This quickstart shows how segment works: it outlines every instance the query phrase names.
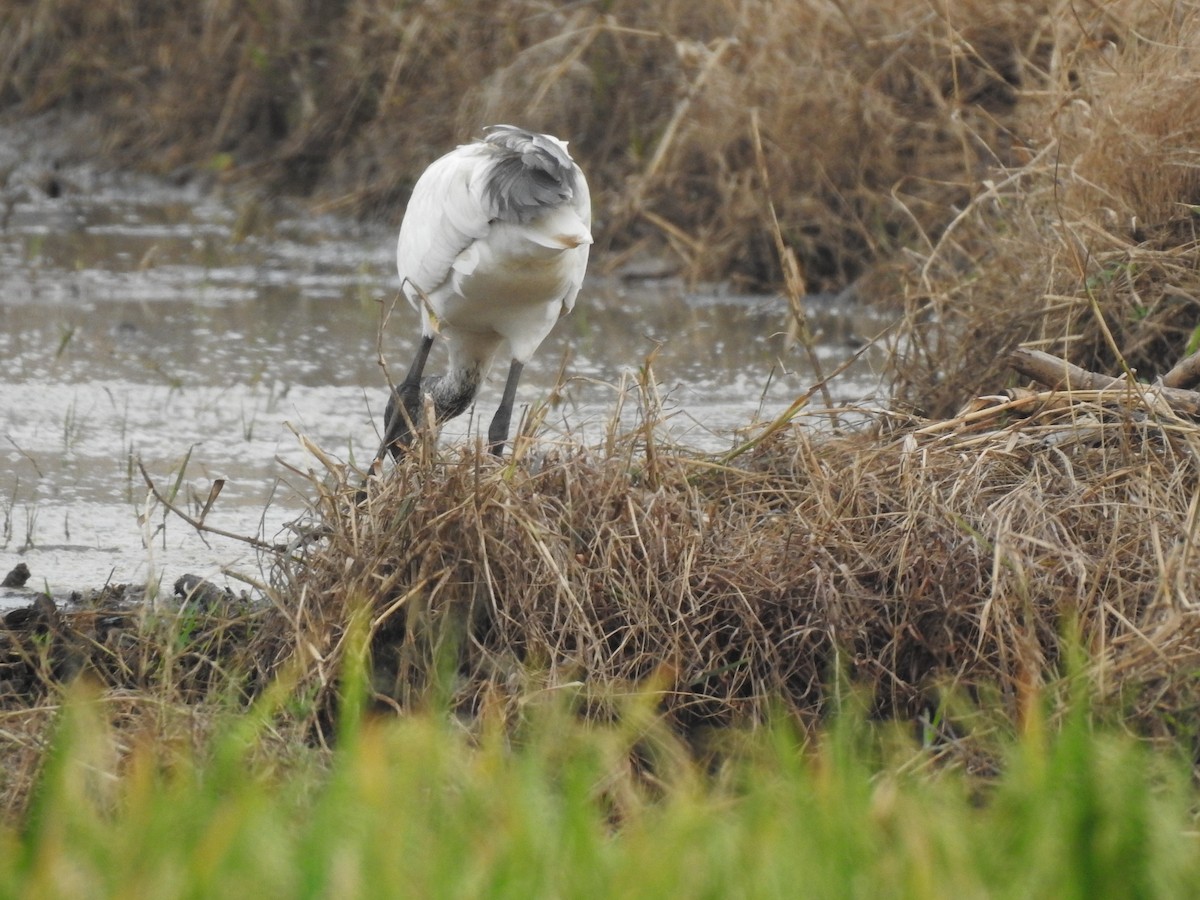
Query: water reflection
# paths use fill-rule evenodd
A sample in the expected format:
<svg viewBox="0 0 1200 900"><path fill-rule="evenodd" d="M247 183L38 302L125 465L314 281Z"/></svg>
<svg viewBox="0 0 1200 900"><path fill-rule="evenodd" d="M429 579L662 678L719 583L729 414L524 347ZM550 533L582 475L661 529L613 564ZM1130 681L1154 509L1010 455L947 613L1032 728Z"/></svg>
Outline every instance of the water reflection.
<svg viewBox="0 0 1200 900"><path fill-rule="evenodd" d="M84 187L52 199L21 181L19 171L3 186L4 226L0 234L0 359L0 422L3 426L0 565L5 571L22 559L57 592L114 580L139 580L165 573L168 583L188 569L213 577L223 564L254 566L241 546L200 540L177 521L137 523L147 499L136 460L169 487L186 461L183 489L202 497L214 477L230 480L214 514L228 530L273 537L282 522L303 508L303 497L279 486L282 459L304 470L312 466L286 423L342 458L363 461L375 448L384 381L376 353L382 313L391 309L381 341L391 373L403 373L415 347L417 316L405 305L394 307L393 230L326 218L286 214L239 241L237 201L140 178L79 171L72 181ZM789 313L783 298L686 292L673 282L633 282L595 277L586 283L574 313L562 321L527 368L519 400L526 405L550 395L562 370L569 378L546 422L546 435L602 428L614 410L617 386L650 356L678 441L714 449L730 445L730 431L783 409L815 380L802 352L783 349ZM840 309L827 300L810 305L821 365L828 373L852 353L856 339L879 332L882 323L867 310ZM868 356L832 386L837 400L860 400L877 392ZM502 366L479 400L484 424L498 398ZM443 440L460 440L478 424L467 416L446 431ZM445 359L435 351L429 371L438 372Z"/></svg>

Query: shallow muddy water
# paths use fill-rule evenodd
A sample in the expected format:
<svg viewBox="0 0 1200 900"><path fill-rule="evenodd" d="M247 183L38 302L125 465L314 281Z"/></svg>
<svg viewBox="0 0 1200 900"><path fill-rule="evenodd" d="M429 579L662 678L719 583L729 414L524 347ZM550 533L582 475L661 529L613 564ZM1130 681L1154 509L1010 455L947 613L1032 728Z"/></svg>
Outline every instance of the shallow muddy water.
<svg viewBox="0 0 1200 900"><path fill-rule="evenodd" d="M364 464L378 444L377 428L386 392L376 349L381 346L393 378L405 371L415 344L416 313L396 305L378 342L381 313L395 299L394 226L371 226L296 210L264 213L237 195L78 166L61 167L0 130L0 513L0 576L23 560L33 573L29 586L59 595L113 581L169 585L187 571L239 588L229 572L260 578L259 561L246 544L196 532L149 500L139 461L165 493L179 486L178 502L194 511L219 477L227 484L206 520L219 528L272 540L305 509L307 484L279 461L304 469L320 468L297 441L293 428L337 458ZM562 368L565 380L539 434L547 441L566 433L597 438L617 407L619 394L651 351L671 436L683 444L715 450L731 446L733 431L781 412L815 380L801 350L781 350L789 313L782 297L688 293L672 280L632 280L596 274L585 284L574 313L562 321L526 370L519 396L521 410L552 395ZM809 307L826 373L853 354L855 339L876 334L883 324L871 311L815 299ZM837 403L871 400L878 391L869 353L831 386ZM480 398L479 417L487 425L506 368L500 365ZM474 440L479 429L473 416L446 427L442 442ZM0 590L0 606L29 601L27 593ZM444 361L434 353L431 373Z"/></svg>

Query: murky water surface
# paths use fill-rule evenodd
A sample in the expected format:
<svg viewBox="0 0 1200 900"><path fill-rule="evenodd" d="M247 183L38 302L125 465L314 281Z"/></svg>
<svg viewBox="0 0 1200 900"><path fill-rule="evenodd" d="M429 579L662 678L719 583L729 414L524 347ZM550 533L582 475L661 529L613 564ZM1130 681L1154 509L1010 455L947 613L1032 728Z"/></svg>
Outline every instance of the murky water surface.
<svg viewBox="0 0 1200 900"><path fill-rule="evenodd" d="M216 478L227 483L206 521L228 531L275 540L284 524L304 512L308 484L281 464L320 469L292 433L297 430L337 458L363 463L374 452L385 389L378 346L395 378L406 369L416 342L417 316L405 305L396 306L378 342L381 313L395 299L394 230L299 211L263 217L244 238L247 201L225 193L74 166L54 170L0 136L0 576L23 560L34 574L29 585L58 595L111 582L160 582L166 591L186 571L238 588L229 572L260 578L259 560L246 544L212 535L200 536L149 498L140 463L165 493L178 488L178 503L195 512ZM651 352L673 439L712 450L730 447L734 430L782 411L815 380L801 350L782 350L789 310L781 297L686 293L676 282L595 277L586 282L573 315L563 320L526 369L519 397L522 407L549 397L563 367L566 381L541 433L549 441L564 433L599 436L631 376ZM876 334L883 323L867 310L814 301L810 308L825 372L853 354L854 338ZM872 398L878 390L869 354L831 386L838 402ZM505 367L499 365L478 404L484 428L497 401ZM443 431L442 442L476 439L479 422L466 416ZM0 590L0 606L29 601L27 593ZM431 373L445 361L434 352Z"/></svg>

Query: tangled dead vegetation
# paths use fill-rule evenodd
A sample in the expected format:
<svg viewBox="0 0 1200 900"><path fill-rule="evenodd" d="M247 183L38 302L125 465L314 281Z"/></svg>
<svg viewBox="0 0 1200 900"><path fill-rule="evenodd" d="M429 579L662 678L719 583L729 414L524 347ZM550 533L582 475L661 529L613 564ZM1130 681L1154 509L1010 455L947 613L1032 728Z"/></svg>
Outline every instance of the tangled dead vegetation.
<svg viewBox="0 0 1200 900"><path fill-rule="evenodd" d="M971 200L925 248L911 247L899 268L904 315L895 333L895 399L931 418L950 416L966 397L1004 383L1007 351L1020 344L1060 356L1088 369L1109 373L1131 371L1149 381L1197 346L1200 311L1200 232L1200 80L1193 59L1200 33L1200 13L1194 3L1161 4L1129 2L1105 5L1105 19L1072 52L1060 39L1047 73L1048 91L1022 106L1018 127L1026 158L1020 165L995 168Z"/></svg>
<svg viewBox="0 0 1200 900"><path fill-rule="evenodd" d="M1018 115L1025 97L1044 95L1049 73L1095 53L1097 34L1157 33L1158 4L1102 4L1047 0L966 0L950 5L918 0L787 0L546 3L542 0L479 0L398 5L356 0L128 4L109 0L59 0L53 4L13 4L0 13L0 106L29 112L81 108L97 113L105 152L176 175L205 170L317 197L322 207L394 214L427 162L492 122L508 121L564 135L592 181L601 250L667 246L689 278L735 278L760 284L782 280L763 201L774 203L786 239L804 265L810 290L841 286L872 263L942 230L992 165L1019 165L1023 149ZM771 191L760 176L760 163L769 171Z"/></svg>
<svg viewBox="0 0 1200 900"><path fill-rule="evenodd" d="M533 692L566 688L580 693L594 712L633 685L654 685L668 719L688 734L716 724L759 721L779 702L803 718L823 715L840 676L867 687L876 715L938 722L956 700L996 699L1016 722L1026 699L1065 674L1066 643L1078 639L1100 695L1146 735L1196 739L1188 727L1200 698L1194 676L1200 657L1196 520L1200 510L1200 427L1134 391L1031 391L982 398L954 419L931 422L868 413L854 432L819 436L809 427L789 427L720 459L659 445L646 427L605 448L520 446L514 461L500 466L470 450L407 460L380 482L364 508L353 505L347 488L323 491L322 511L328 537L280 586L293 605L300 652L328 667L321 681L334 683L337 649L353 610L368 611L377 701L406 709L440 690L464 714L499 705L516 710Z"/></svg>

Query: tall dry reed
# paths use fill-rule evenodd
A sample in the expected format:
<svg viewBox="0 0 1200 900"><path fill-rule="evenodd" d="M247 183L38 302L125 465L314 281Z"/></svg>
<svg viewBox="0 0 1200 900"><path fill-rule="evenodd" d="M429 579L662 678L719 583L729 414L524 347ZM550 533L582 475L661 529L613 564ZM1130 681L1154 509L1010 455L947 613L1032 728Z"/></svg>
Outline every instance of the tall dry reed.
<svg viewBox="0 0 1200 900"><path fill-rule="evenodd" d="M691 278L738 278L766 284L780 275L754 148L760 132L782 234L803 260L811 288L843 284L872 262L941 229L992 164L1010 161L1012 119L1023 91L1042 89L1066 5L1062 0L938 3L921 0L754 0L700 3L678 0L649 5L634 0L561 5L532 0L414 4L281 0L255 4L57 0L50 3L8 5L0 14L0 102L12 111L85 110L97 114L105 153L172 173L210 167L229 177L262 179L274 187L314 194L325 206L395 217L416 175L431 159L495 121L514 121L568 137L594 184L602 248L668 248Z"/></svg>
<svg viewBox="0 0 1200 900"><path fill-rule="evenodd" d="M1088 369L1117 374L1128 368L1145 381L1162 374L1195 346L1200 315L1200 244L1196 227L1200 203L1200 84L1193 59L1200 37L1200 9L1194 3L1132 3L1105 4L1090 21L1068 16L1058 23L1044 92L1023 102L1017 124L1028 161L994 171L972 200L925 249L911 248L900 279L905 315L896 335L896 398L931 416L951 415L966 398L1006 383L1004 353L1021 342L1066 358Z"/></svg>

